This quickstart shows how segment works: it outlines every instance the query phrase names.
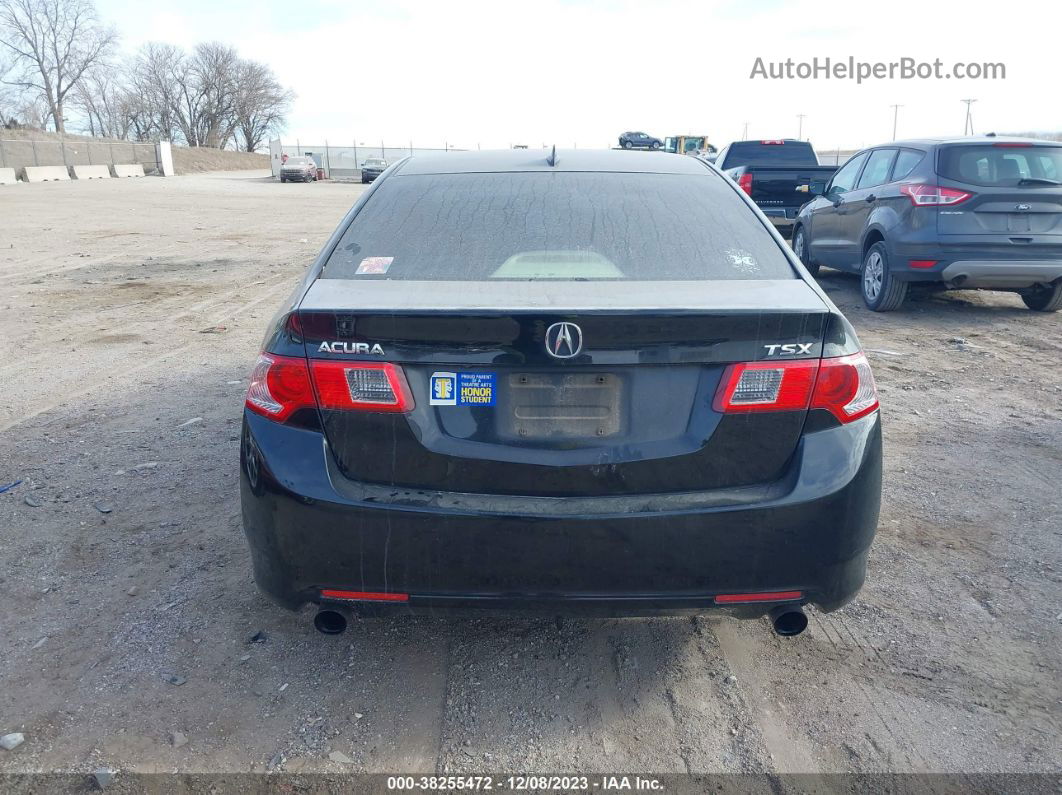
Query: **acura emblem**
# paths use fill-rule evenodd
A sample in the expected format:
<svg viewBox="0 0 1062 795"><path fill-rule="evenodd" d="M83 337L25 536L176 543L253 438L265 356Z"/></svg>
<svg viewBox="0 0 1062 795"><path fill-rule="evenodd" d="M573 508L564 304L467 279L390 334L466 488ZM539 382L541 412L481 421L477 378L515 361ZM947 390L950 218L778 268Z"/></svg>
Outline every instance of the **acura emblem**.
<svg viewBox="0 0 1062 795"><path fill-rule="evenodd" d="M555 358L562 359L572 358L579 354L583 346L582 331L578 325L568 322L560 322L552 325L547 329L545 336L545 342L547 353Z"/></svg>

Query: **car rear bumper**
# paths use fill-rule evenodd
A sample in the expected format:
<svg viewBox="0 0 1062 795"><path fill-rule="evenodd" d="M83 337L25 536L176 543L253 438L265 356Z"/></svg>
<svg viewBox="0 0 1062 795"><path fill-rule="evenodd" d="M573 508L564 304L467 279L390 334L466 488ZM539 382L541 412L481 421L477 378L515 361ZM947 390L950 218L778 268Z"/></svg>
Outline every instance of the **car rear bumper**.
<svg viewBox="0 0 1062 795"><path fill-rule="evenodd" d="M1033 236L1029 245L1013 243L1009 238L992 235L934 236L926 240L892 240L890 247L890 270L899 280L915 282L943 282L954 288L1020 289L1052 282L1062 277L1062 244L1042 236ZM911 267L911 261L935 263L930 267Z"/></svg>
<svg viewBox="0 0 1062 795"><path fill-rule="evenodd" d="M794 226L800 208L759 207L768 219L784 236L788 236Z"/></svg>
<svg viewBox="0 0 1062 795"><path fill-rule="evenodd" d="M1003 261L981 260L959 260L946 265L941 271L942 279L957 286L975 288L1022 288L1049 283L1062 278L1062 260L1053 261L1031 260Z"/></svg>
<svg viewBox="0 0 1062 795"><path fill-rule="evenodd" d="M881 434L877 413L845 426L806 434L784 479L746 491L740 500L712 499L711 493L590 498L529 498L408 491L352 483L338 473L321 433L283 426L245 412L241 483L244 529L250 545L256 580L264 593L291 610L309 602L323 602L320 589L409 594L406 603L357 603L358 613L462 611L608 615L696 614L719 608L715 595L772 591L802 591L797 601L832 611L850 600L860 589L878 516L881 476ZM764 615L776 602L725 606L728 613L745 617Z"/></svg>

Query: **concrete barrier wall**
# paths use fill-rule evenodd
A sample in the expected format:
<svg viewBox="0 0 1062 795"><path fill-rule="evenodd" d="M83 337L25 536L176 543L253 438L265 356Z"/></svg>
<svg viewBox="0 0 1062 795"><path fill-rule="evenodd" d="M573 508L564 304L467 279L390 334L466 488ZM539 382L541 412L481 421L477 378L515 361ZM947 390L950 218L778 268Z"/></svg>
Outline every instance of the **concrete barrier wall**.
<svg viewBox="0 0 1062 795"><path fill-rule="evenodd" d="M109 166L103 165L72 165L71 170L72 176L76 179L106 179L111 177Z"/></svg>
<svg viewBox="0 0 1062 795"><path fill-rule="evenodd" d="M17 180L16 173L14 168L0 168L0 185L16 184Z"/></svg>
<svg viewBox="0 0 1062 795"><path fill-rule="evenodd" d="M137 163L135 164L114 164L113 168L115 177L143 177L145 174L142 164Z"/></svg>
<svg viewBox="0 0 1062 795"><path fill-rule="evenodd" d="M155 142L137 142L66 139L62 141L37 139L17 139L6 136L6 130L0 129L0 168L14 168L17 174L21 174L23 167L58 166L128 164L142 164L145 174L157 172L159 167Z"/></svg>
<svg viewBox="0 0 1062 795"><path fill-rule="evenodd" d="M24 178L26 182L63 181L69 181L70 177L67 168L63 166L26 166L24 169Z"/></svg>

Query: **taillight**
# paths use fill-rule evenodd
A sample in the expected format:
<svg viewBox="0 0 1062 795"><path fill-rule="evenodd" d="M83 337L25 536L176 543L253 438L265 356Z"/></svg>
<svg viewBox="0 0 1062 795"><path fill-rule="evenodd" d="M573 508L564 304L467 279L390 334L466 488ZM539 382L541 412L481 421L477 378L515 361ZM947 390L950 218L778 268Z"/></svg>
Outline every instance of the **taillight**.
<svg viewBox="0 0 1062 795"><path fill-rule="evenodd" d="M725 414L822 409L829 411L842 423L850 422L871 413L879 407L874 379L865 355L858 353L849 356L816 360L798 360L731 364L723 374L714 402L715 410Z"/></svg>
<svg viewBox="0 0 1062 795"><path fill-rule="evenodd" d="M245 403L249 410L280 422L286 421L297 411L304 408L321 408L331 410L355 410L381 412L406 412L415 407L412 394L400 369L393 364L315 360L308 363L306 359L262 353L252 372Z"/></svg>
<svg viewBox="0 0 1062 795"><path fill-rule="evenodd" d="M844 357L821 359L810 408L828 410L842 423L850 422L867 415L879 408L876 386L870 366L864 354L862 352Z"/></svg>
<svg viewBox="0 0 1062 795"><path fill-rule="evenodd" d="M281 422L285 421L296 411L303 408L315 408L316 404L305 359L262 353L252 371L245 404L248 409L262 415Z"/></svg>
<svg viewBox="0 0 1062 795"><path fill-rule="evenodd" d="M725 372L715 399L715 410L726 413L740 413L807 409L818 368L818 360L794 360L792 361L744 363L730 365Z"/></svg>
<svg viewBox="0 0 1062 795"><path fill-rule="evenodd" d="M406 412L412 410L414 406L412 394L400 369L388 363L350 362L327 360L311 360L311 370L320 408L331 410L364 410L380 412Z"/></svg>
<svg viewBox="0 0 1062 795"><path fill-rule="evenodd" d="M933 267L940 261L936 260L909 260L909 267L916 269L928 269Z"/></svg>
<svg viewBox="0 0 1062 795"><path fill-rule="evenodd" d="M914 206L953 206L965 201L975 194L965 191L936 185L916 184L903 184L899 186L902 194L907 195Z"/></svg>
<svg viewBox="0 0 1062 795"><path fill-rule="evenodd" d="M739 187L751 197L752 195L753 175L747 172L740 175L737 183Z"/></svg>

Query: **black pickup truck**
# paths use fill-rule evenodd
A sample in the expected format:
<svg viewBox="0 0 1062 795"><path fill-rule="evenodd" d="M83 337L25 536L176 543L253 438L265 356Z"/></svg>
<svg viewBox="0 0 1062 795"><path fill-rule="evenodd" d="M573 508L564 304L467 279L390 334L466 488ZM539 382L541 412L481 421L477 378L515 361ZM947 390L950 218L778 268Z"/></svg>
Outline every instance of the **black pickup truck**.
<svg viewBox="0 0 1062 795"><path fill-rule="evenodd" d="M765 140L732 142L721 151L715 161L716 165L731 177L753 200L784 235L789 236L799 208L813 197L807 190L810 180L828 181L837 168L832 166L820 166L813 148L809 142L791 139Z"/></svg>

